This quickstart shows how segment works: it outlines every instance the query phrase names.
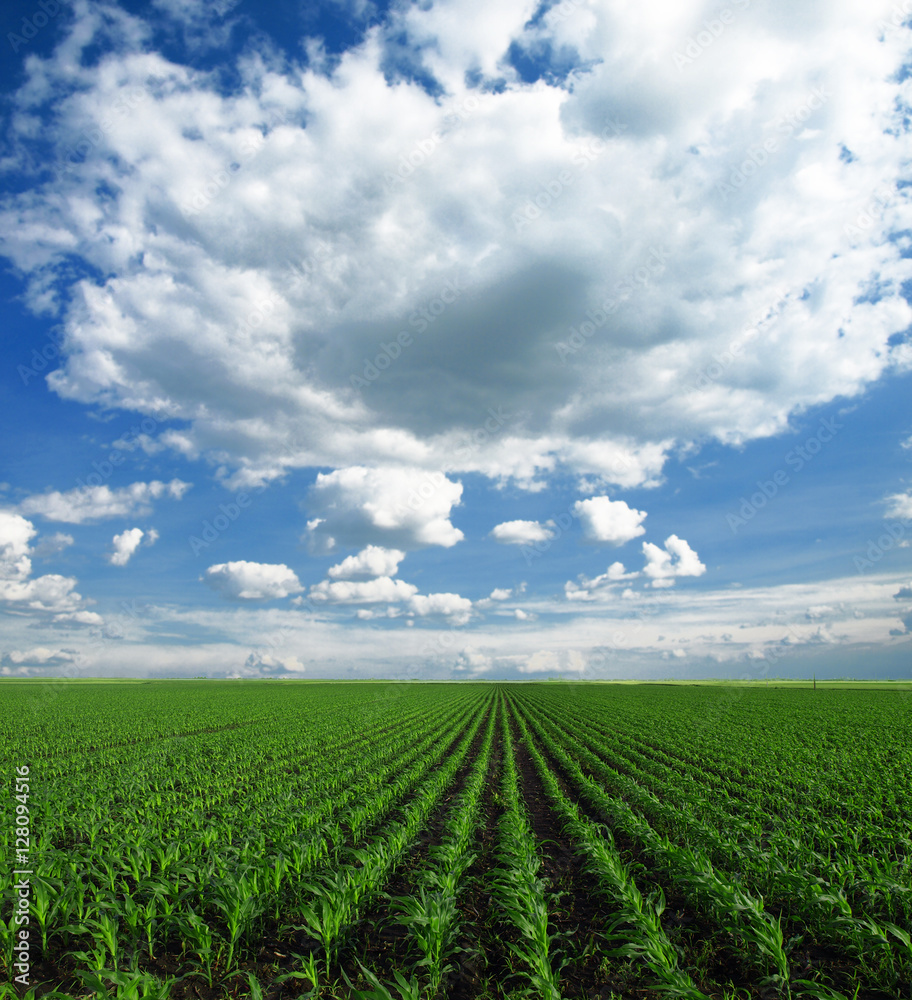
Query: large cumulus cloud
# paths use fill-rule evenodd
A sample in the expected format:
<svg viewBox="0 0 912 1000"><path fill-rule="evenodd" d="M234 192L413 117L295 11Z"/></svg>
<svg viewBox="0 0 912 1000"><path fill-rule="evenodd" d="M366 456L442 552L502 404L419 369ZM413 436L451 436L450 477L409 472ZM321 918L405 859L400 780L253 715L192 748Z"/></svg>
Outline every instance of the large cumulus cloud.
<svg viewBox="0 0 912 1000"><path fill-rule="evenodd" d="M48 382L64 398L166 415L175 422L162 443L210 458L233 483L262 482L292 468L388 467L482 473L531 487L562 468L593 484L627 486L655 482L672 447L713 437L732 444L783 430L792 412L841 396L851 396L912 359L901 335L912 319L901 285L912 275L906 244L912 221L905 191L895 185L911 152L903 120L912 82L898 74L909 40L905 28L885 30L862 0L795 8L778 1L741 7L719 35L682 60L711 13L703 4L661 5L661 16L631 17L621 3L606 0L535 19L535 4L510 2L468 13L464 2L398 8L341 57L294 67L252 50L239 64L240 87L226 92L212 78L151 51L143 24L122 10L79 2L75 28L52 61L31 59L9 123L7 161L34 181L0 210L2 250L28 280L28 304L63 324L63 361ZM442 513L431 528L397 522L368 539L353 520L342 527L355 544L449 544L457 537ZM510 50L551 61L541 80L523 80L508 57ZM95 67L80 56L103 33L114 48ZM402 38L421 66L405 73Z"/></svg>

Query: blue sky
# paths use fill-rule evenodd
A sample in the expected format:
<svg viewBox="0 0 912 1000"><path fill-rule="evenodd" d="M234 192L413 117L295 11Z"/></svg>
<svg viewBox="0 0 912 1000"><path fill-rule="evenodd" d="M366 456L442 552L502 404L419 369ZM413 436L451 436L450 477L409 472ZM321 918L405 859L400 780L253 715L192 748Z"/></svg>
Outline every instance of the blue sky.
<svg viewBox="0 0 912 1000"><path fill-rule="evenodd" d="M647 12L614 0L482 3L276 2L16 3L1 15L0 294L4 312L0 518L0 673L6 675L137 676L636 677L909 676L912 645L912 207L909 202L911 5L750 3L656 3Z"/></svg>

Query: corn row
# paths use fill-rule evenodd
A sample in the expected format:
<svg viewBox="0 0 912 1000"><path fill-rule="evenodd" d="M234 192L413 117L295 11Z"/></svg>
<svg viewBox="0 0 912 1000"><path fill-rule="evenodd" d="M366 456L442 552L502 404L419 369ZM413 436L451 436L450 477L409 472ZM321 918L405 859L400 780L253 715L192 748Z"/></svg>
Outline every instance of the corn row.
<svg viewBox="0 0 912 1000"><path fill-rule="evenodd" d="M591 821L581 814L577 805L566 797L534 742L525 720L514 710L513 716L547 793L575 845L576 852L584 858L586 867L598 880L599 886L615 908L610 938L624 943L613 954L643 960L667 994L681 1000L708 1000L685 971L679 968L679 956L662 927L661 918L665 905L661 888L654 896L644 899L617 851L610 830Z"/></svg>
<svg viewBox="0 0 912 1000"><path fill-rule="evenodd" d="M444 835L440 844L430 849L429 864L419 873L417 894L392 900L399 908L401 921L409 928L410 938L422 957L419 965L428 968L427 996L432 997L436 994L449 967L445 964L453 952L459 931L458 895L463 885L463 876L476 857L470 850L476 837L480 806L489 764L497 713L496 703L490 713L480 752L466 781L464 790L455 800L449 811Z"/></svg>
<svg viewBox="0 0 912 1000"><path fill-rule="evenodd" d="M508 717L505 710L501 717L503 748L503 767L501 789L504 806L498 829L498 857L500 865L494 873L494 896L506 917L519 934L520 942L507 941L507 946L523 963L525 975L540 1000L560 1000L559 980L560 964L555 970L552 949L553 937L548 930L548 912L549 896L545 881L537 876L541 863L527 816L520 799L517 774Z"/></svg>
<svg viewBox="0 0 912 1000"><path fill-rule="evenodd" d="M535 719L527 715L530 725L554 758L559 761L583 799L598 810L616 827L639 843L659 869L666 871L697 900L708 905L721 925L754 945L755 951L746 956L761 968L772 969L772 978L784 984L789 980L789 964L784 949L781 923L764 910L762 900L752 896L715 870L704 853L687 845L677 845L656 831L624 801L610 796L580 769L579 760L597 766L599 761L567 733L561 733L561 742L572 748L572 756L549 735Z"/></svg>
<svg viewBox="0 0 912 1000"><path fill-rule="evenodd" d="M871 917L859 918L854 915L844 887L815 874L812 859L823 861L828 875L841 874L837 864L820 859L794 838L780 848L778 838L772 837L770 848L764 851L755 842L721 834L698 820L681 799L673 807L631 778L604 764L604 757L614 764L626 764L603 745L582 734L576 743L583 749L585 743L598 753L584 753L582 758L591 771L613 791L636 807L651 824L656 821L660 828L686 837L688 843L704 849L706 859L719 875L735 861L747 872L757 872L764 876L766 891L787 905L798 906L805 924L813 928L822 942L845 948L860 962L876 961L877 973L895 986L901 976L912 973L909 953L902 935L891 921L879 922ZM908 894L906 887L896 886L897 895ZM853 884L849 873L845 873L843 881Z"/></svg>
<svg viewBox="0 0 912 1000"><path fill-rule="evenodd" d="M327 977L338 958L339 949L344 933L357 917L359 910L371 900L393 870L399 859L415 838L461 766L482 720L480 713L445 762L441 762L443 752L432 762L437 768L401 810L402 818L389 824L375 839L368 848L354 848L351 853L358 863L337 866L306 887L312 899L299 906L299 915L305 921L299 928L318 940L324 951Z"/></svg>

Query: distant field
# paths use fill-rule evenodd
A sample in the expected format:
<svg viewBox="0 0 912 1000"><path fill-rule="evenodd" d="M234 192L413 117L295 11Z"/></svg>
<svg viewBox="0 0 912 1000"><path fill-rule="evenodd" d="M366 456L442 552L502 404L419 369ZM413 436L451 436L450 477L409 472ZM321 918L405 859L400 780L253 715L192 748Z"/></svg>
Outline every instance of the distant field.
<svg viewBox="0 0 912 1000"><path fill-rule="evenodd" d="M0 880L0 969L9 995L142 998L520 998L829 998L895 1000L912 996L912 685L862 682L739 684L456 684L220 682L187 680L90 684L0 683L0 751L8 787Z"/></svg>

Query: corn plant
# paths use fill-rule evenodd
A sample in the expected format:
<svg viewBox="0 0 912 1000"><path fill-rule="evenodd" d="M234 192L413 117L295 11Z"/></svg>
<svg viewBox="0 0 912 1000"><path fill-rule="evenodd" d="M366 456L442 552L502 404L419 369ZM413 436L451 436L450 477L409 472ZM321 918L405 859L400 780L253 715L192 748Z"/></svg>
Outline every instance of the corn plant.
<svg viewBox="0 0 912 1000"><path fill-rule="evenodd" d="M161 981L150 973L130 972L114 970L76 972L85 987L92 990L97 1000L168 1000L176 980L173 976ZM107 987L109 982L114 987L113 991Z"/></svg>
<svg viewBox="0 0 912 1000"><path fill-rule="evenodd" d="M122 952L119 935L119 924L117 919L109 913L101 913L97 920L88 920L85 927L91 932L97 948L104 948L109 956L115 970L119 966Z"/></svg>
<svg viewBox="0 0 912 1000"><path fill-rule="evenodd" d="M248 972L239 972L230 974L229 979L233 976L242 976L246 978L249 990L246 996L251 1000L264 1000L265 995L261 984L255 974Z"/></svg>
<svg viewBox="0 0 912 1000"><path fill-rule="evenodd" d="M14 950L17 938L17 927L14 916L11 916L6 919L0 918L0 958L5 969L12 970Z"/></svg>
<svg viewBox="0 0 912 1000"><path fill-rule="evenodd" d="M275 919L280 920L281 904L281 896L280 892L282 884L288 870L288 866L284 854L280 852L272 859L272 866L269 870L268 877L270 887L276 898L275 911Z"/></svg>
<svg viewBox="0 0 912 1000"><path fill-rule="evenodd" d="M31 904L31 911L34 915L39 927L43 953L47 953L48 932L48 925L53 922L56 915L60 909L61 899L58 887L51 884L47 879L39 877L32 880L33 893Z"/></svg>
<svg viewBox="0 0 912 1000"><path fill-rule="evenodd" d="M321 985L320 986L321 975L317 956L312 953L305 957L294 952L292 956L301 966L300 970L293 970L276 978L275 983L280 984L291 979L310 982L311 987L310 991L302 996L309 997L316 997L320 995Z"/></svg>
<svg viewBox="0 0 912 1000"><path fill-rule="evenodd" d="M0 982L0 1000L37 1000L36 986L30 989L20 997L20 995L12 984ZM42 1000L73 1000L70 995L56 990L52 990L47 992L42 992L41 996Z"/></svg>
<svg viewBox="0 0 912 1000"><path fill-rule="evenodd" d="M412 976L408 981L399 970L394 970L395 983L383 984L376 975L359 962L363 974L371 986L371 990L367 991L354 989L353 985L343 971L343 974L355 1000L421 1000L422 990L417 978ZM391 992L391 988L396 990L395 994Z"/></svg>
<svg viewBox="0 0 912 1000"><path fill-rule="evenodd" d="M189 945L192 952L198 956L200 967L205 969L208 984L211 989L212 981L212 966L216 956L214 950L214 938L211 930L199 915L191 909L187 914L179 918L178 924L185 947Z"/></svg>
<svg viewBox="0 0 912 1000"><path fill-rule="evenodd" d="M213 889L212 902L221 912L229 933L227 963L227 969L231 969L237 945L243 935L263 910L263 903L256 892L256 884L245 874L226 878Z"/></svg>
<svg viewBox="0 0 912 1000"><path fill-rule="evenodd" d="M335 877L325 876L322 882L310 884L306 887L313 897L312 903L301 907L300 914L305 924L293 928L305 932L319 941L323 948L325 960L325 973L328 978L337 957L342 932L349 922L359 892L353 868L347 867L336 872Z"/></svg>
<svg viewBox="0 0 912 1000"><path fill-rule="evenodd" d="M429 975L428 996L435 995L445 974L451 967L444 964L454 945L454 932L457 917L456 898L454 894L443 891L430 891L422 885L417 896L397 897L393 901L400 909L398 920L408 927L412 938L416 943L423 956L418 965L427 967Z"/></svg>

